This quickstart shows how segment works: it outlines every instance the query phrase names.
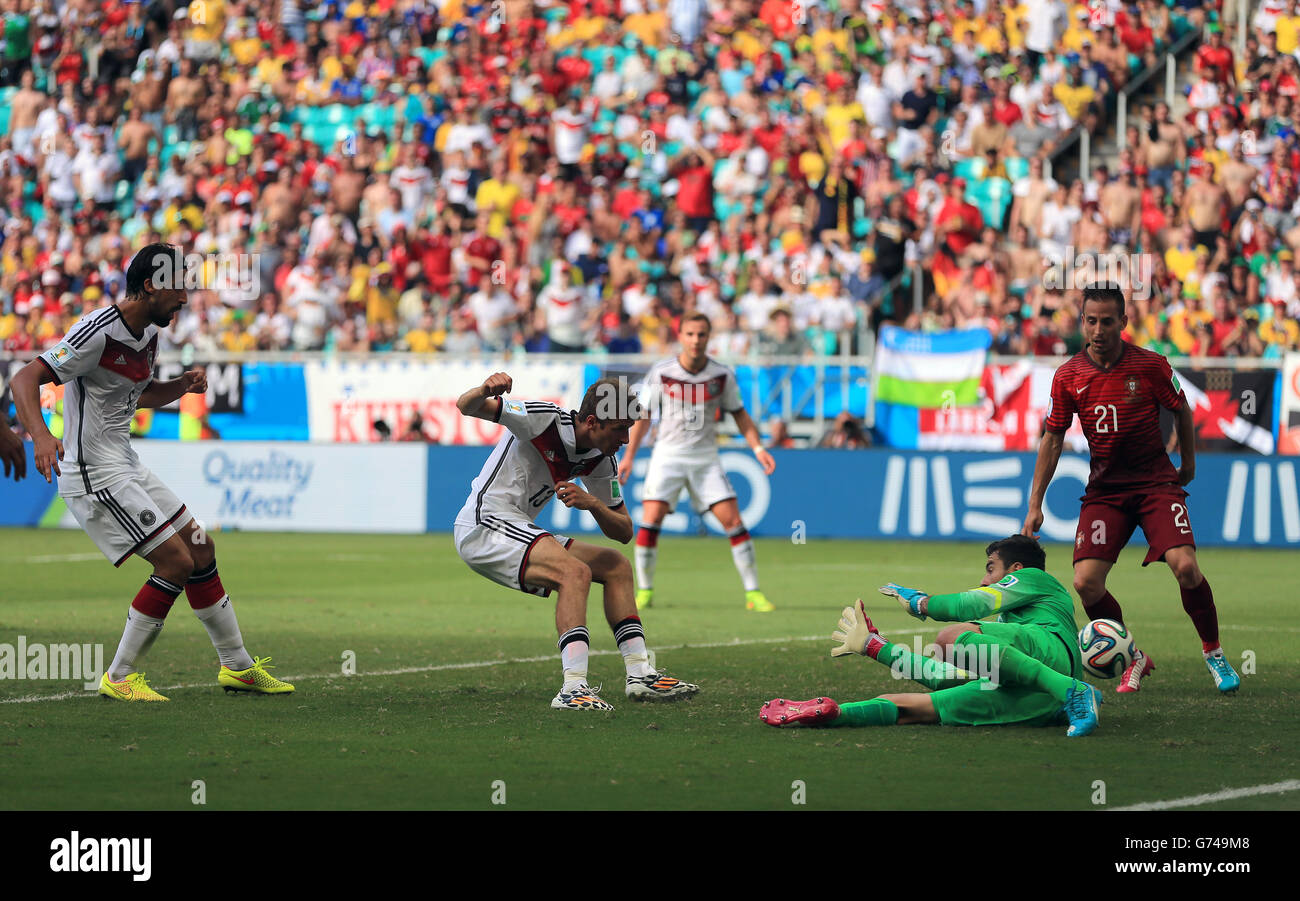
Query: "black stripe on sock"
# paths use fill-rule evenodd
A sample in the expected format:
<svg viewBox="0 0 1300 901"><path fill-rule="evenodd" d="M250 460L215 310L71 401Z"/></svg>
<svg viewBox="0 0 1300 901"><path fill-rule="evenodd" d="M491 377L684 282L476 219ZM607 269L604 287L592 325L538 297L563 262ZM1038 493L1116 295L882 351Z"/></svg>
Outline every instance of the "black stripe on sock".
<svg viewBox="0 0 1300 901"><path fill-rule="evenodd" d="M151 575L147 582L154 587L163 592L169 595L174 599L181 593L182 588L156 576Z"/></svg>
<svg viewBox="0 0 1300 901"><path fill-rule="evenodd" d="M585 626L580 626L569 630L559 637L558 646L561 651L570 643L577 641L582 641L590 644L589 632Z"/></svg>
<svg viewBox="0 0 1300 901"><path fill-rule="evenodd" d="M625 641L632 638L639 637L644 638L644 632L642 623L639 617L633 616L625 619L618 623L613 629L616 642L620 644Z"/></svg>
<svg viewBox="0 0 1300 901"><path fill-rule="evenodd" d="M193 573L188 580L189 584L204 582L216 577L217 575L217 569L215 561L214 561L206 567Z"/></svg>

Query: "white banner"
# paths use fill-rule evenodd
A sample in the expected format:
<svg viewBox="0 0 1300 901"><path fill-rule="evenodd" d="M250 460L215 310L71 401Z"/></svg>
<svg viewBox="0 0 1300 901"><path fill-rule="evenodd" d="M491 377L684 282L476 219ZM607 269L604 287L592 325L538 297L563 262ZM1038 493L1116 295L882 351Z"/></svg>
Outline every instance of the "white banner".
<svg viewBox="0 0 1300 901"><path fill-rule="evenodd" d="M391 444L380 447L333 446L295 442L183 442L144 440L132 442L143 463L169 487L205 527L263 531L420 533L427 528L427 448L417 444Z"/></svg>
<svg viewBox="0 0 1300 901"><path fill-rule="evenodd" d="M1278 454L1300 455L1300 353L1291 353L1286 356L1282 374L1280 418L1278 425Z"/></svg>
<svg viewBox="0 0 1300 901"><path fill-rule="evenodd" d="M395 437L403 433L417 411L423 419L425 435L438 444L495 444L504 427L487 421L461 415L454 404L459 396L499 370L513 377L512 398L548 401L576 410L584 393L583 365L530 359L521 363L489 358L476 360L416 361L315 362L304 365L311 441L339 443L362 443L382 440L372 425L379 420L385 421Z"/></svg>

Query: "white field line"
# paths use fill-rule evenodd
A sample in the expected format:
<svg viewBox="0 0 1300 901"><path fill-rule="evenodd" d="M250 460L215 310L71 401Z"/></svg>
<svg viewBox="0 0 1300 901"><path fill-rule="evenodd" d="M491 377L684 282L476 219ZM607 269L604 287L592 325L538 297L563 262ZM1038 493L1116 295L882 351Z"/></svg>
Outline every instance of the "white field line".
<svg viewBox="0 0 1300 901"><path fill-rule="evenodd" d="M1300 790L1300 778L1287 781L1185 797L1166 801L1147 802L1110 809L1114 811L1139 811L1162 810L1196 806L1258 795L1277 794Z"/></svg>
<svg viewBox="0 0 1300 901"><path fill-rule="evenodd" d="M370 672L359 672L352 676L345 676L340 673L291 675L283 677L284 681L295 683L301 681L325 679L350 679L368 676L389 676L492 667L506 665L551 662L559 659L559 653L550 655L422 666ZM723 642L681 644L652 649L656 654L665 651L718 648L727 648L792 642L819 641L831 642L829 636L818 635L745 640L735 639ZM0 700L0 704L32 703L94 697L89 691L72 691L55 694L38 694ZM213 687L212 681L201 683L152 686L160 692ZM896 633L900 639L929 632L938 632L937 627ZM606 656L618 654L617 650L592 650L589 656Z"/></svg>

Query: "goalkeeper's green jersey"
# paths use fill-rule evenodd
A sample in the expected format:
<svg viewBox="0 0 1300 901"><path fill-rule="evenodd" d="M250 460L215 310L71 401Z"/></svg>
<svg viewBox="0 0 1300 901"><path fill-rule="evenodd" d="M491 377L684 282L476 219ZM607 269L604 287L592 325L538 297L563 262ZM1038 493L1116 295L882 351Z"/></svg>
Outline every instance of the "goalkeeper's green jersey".
<svg viewBox="0 0 1300 901"><path fill-rule="evenodd" d="M1020 568L992 585L961 592L931 596L928 602L927 613L933 619L951 622L977 620L996 614L998 622L1041 626L1057 633L1073 643L1077 630L1072 598L1058 580L1042 570L1034 568Z"/></svg>

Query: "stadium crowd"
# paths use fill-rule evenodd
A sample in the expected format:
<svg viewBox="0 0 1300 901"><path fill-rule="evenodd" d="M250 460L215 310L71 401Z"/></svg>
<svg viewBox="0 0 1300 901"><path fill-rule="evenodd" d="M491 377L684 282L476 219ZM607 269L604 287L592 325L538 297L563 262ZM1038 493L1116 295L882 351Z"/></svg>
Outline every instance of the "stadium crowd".
<svg viewBox="0 0 1300 901"><path fill-rule="evenodd" d="M1300 301L1293 256L1300 247L1300 141L1292 112L1300 91L1300 15L1295 0L1266 0L1254 20L1245 58L1234 58L1215 0L1094 0L1090 3L872 0L573 0L569 3L398 0L300 5L293 0L151 0L3 0L4 137L0 139L0 346L18 352L50 347L83 311L120 299L132 249L162 239L205 257L188 307L163 334L163 349L397 351L665 352L683 313L703 309L715 323L711 353L805 355L855 349L861 332L888 320L924 330L987 323L1000 353L1055 354L1079 349L1075 292L1052 289L1043 262L1111 250L1149 263L1151 290L1131 308L1128 339L1172 353L1269 355L1300 346ZM1162 105L1135 110L1118 163L1071 184L1054 182L1044 164L1050 150L1077 124L1099 133L1108 127L1108 98L1189 29L1206 28L1183 116ZM924 312L913 313L910 272L923 272Z"/></svg>

